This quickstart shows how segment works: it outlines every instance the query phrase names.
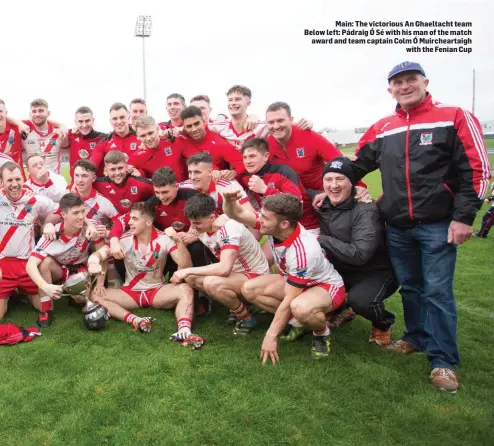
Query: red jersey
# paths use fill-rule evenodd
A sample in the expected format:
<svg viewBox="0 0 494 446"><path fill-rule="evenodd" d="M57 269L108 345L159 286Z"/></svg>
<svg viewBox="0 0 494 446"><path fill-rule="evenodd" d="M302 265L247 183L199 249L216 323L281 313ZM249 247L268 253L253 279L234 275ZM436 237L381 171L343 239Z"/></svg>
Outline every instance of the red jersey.
<svg viewBox="0 0 494 446"><path fill-rule="evenodd" d="M106 133L95 131L93 128L88 135L74 134L71 129L68 134L69 144L67 147L69 150L70 162L70 175L73 180L73 167L76 162L81 159L89 159L98 143L108 136Z"/></svg>
<svg viewBox="0 0 494 446"><path fill-rule="evenodd" d="M339 156L342 156L341 152L330 142L325 138L316 132L311 130L302 130L296 126L292 126L292 133L286 144L286 152L275 138L271 134L267 140L269 144L270 158L271 162L281 164L286 164L292 168L298 176L305 187L309 189L317 190L321 190L322 186L322 173L324 164Z"/></svg>
<svg viewBox="0 0 494 446"><path fill-rule="evenodd" d="M17 163L22 167L22 145L21 136L17 126L12 125L7 122L6 127L3 133L0 133L0 152L4 154L8 155ZM21 168L24 179L24 169Z"/></svg>
<svg viewBox="0 0 494 446"><path fill-rule="evenodd" d="M237 179L247 192L249 200L256 211L260 211L262 200L265 197L281 193L288 193L296 196L303 202L303 214L300 223L307 229L320 228L318 216L314 210L305 188L292 168L286 165L278 164L272 164L268 162L263 167L256 175L264 180L267 186L267 190L263 195L249 190L248 185L251 174L246 173Z"/></svg>
<svg viewBox="0 0 494 446"><path fill-rule="evenodd" d="M184 207L189 198L197 194L195 190L179 188L175 199L172 203L165 205L156 197L151 198L148 202L155 206L156 216L154 224L158 229L165 229L169 227L173 228L178 232L187 232L190 226L190 222L184 214ZM110 234L110 238L115 237L120 237L125 231L128 226L130 218L130 212L126 214L118 216L113 219L113 225Z"/></svg>
<svg viewBox="0 0 494 446"><path fill-rule="evenodd" d="M146 177L151 178L157 169L166 166L172 168L177 178L178 183L184 181L187 177L186 157L183 151L183 145L172 144L168 141L160 140L158 147L154 149L149 149L139 150L133 154L129 159L128 164L133 166L141 171Z"/></svg>
<svg viewBox="0 0 494 446"><path fill-rule="evenodd" d="M198 152L205 152L210 154L213 160L213 168L216 170L222 170L227 168L226 164L230 164L232 168L239 175L245 172L242 154L238 151L222 137L207 129L203 140L197 141L185 135L176 139L173 146L179 146L187 158Z"/></svg>
<svg viewBox="0 0 494 446"><path fill-rule="evenodd" d="M130 157L137 150L140 145L134 130L130 129L129 133L125 137L121 137L112 132L104 138L95 146L90 159L95 163L98 168L97 175L99 176L103 176L104 167L104 163L103 161L106 154L111 151L119 151L125 153Z"/></svg>
<svg viewBox="0 0 494 446"><path fill-rule="evenodd" d="M111 181L108 177L98 178L96 180L93 184L94 189L110 201L121 214L129 212L131 205L138 202L145 201L154 195L154 189L150 180L140 177L135 177L129 175L122 183L118 185Z"/></svg>

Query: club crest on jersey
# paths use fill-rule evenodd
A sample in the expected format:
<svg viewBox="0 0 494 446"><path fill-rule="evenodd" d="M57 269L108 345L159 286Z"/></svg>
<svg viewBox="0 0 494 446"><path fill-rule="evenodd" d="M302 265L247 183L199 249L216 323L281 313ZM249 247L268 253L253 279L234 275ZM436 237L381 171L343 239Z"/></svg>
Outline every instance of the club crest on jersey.
<svg viewBox="0 0 494 446"><path fill-rule="evenodd" d="M8 144L13 144L14 140L14 137L13 136L9 136L8 141L7 139Z"/></svg>
<svg viewBox="0 0 494 446"><path fill-rule="evenodd" d="M332 163L331 161L330 167L332 168L341 169L343 165L344 164L340 161L333 161Z"/></svg>
<svg viewBox="0 0 494 446"><path fill-rule="evenodd" d="M129 208L132 204L130 200L126 199L122 199L121 201L120 199L120 204L124 207Z"/></svg>
<svg viewBox="0 0 494 446"><path fill-rule="evenodd" d="M154 259L158 259L159 257L159 252L154 251L153 254Z"/></svg>
<svg viewBox="0 0 494 446"><path fill-rule="evenodd" d="M27 212L31 212L32 210L32 206L30 205L25 205L25 211Z"/></svg>
<svg viewBox="0 0 494 446"><path fill-rule="evenodd" d="M420 138L420 145L432 145L432 141L433 133L431 132L422 132Z"/></svg>
<svg viewBox="0 0 494 446"><path fill-rule="evenodd" d="M222 243L225 244L229 244L230 242L230 241L229 237L222 237L221 240Z"/></svg>
<svg viewBox="0 0 494 446"><path fill-rule="evenodd" d="M81 159L85 159L89 157L89 152L87 150L83 149L82 149L78 151L78 153Z"/></svg>
<svg viewBox="0 0 494 446"><path fill-rule="evenodd" d="M138 188L136 186L132 186L130 189L131 193L135 195L138 193Z"/></svg>
<svg viewBox="0 0 494 446"><path fill-rule="evenodd" d="M130 145L130 149L132 150L136 150L137 148L137 144L135 143L131 143Z"/></svg>
<svg viewBox="0 0 494 446"><path fill-rule="evenodd" d="M165 151L165 155L167 156L171 156L172 155L172 151L171 147L166 147L164 151Z"/></svg>
<svg viewBox="0 0 494 446"><path fill-rule="evenodd" d="M301 158L305 156L305 150L302 146L301 148L297 148L296 151L296 156L299 158Z"/></svg>
<svg viewBox="0 0 494 446"><path fill-rule="evenodd" d="M52 145L55 145L56 144L56 140L54 139L50 139L49 143Z"/></svg>
<svg viewBox="0 0 494 446"><path fill-rule="evenodd" d="M93 149L95 148L96 144L96 142L91 142L90 144L90 148Z"/></svg>
<svg viewBox="0 0 494 446"><path fill-rule="evenodd" d="M273 182L269 182L271 183L268 183L268 187L275 189L275 186Z"/></svg>

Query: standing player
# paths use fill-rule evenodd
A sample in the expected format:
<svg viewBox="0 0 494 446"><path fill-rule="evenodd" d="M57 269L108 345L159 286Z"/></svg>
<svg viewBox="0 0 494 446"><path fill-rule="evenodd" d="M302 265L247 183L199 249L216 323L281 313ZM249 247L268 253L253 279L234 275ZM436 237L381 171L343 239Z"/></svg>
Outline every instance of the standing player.
<svg viewBox="0 0 494 446"><path fill-rule="evenodd" d="M136 129L135 123L138 118L142 117L147 116L147 108L145 100L140 98L135 98L130 102L129 109L130 119L130 123L133 129Z"/></svg>
<svg viewBox="0 0 494 446"><path fill-rule="evenodd" d="M7 116L8 112L4 101L0 98L0 153L9 156L13 161L22 166L22 145L20 132L17 126L7 122ZM24 172L22 171L23 179L24 177Z"/></svg>
<svg viewBox="0 0 494 446"><path fill-rule="evenodd" d="M42 236L30 256L26 266L27 273L40 290L41 312L38 323L41 327L47 327L51 325L53 317L53 310L52 299L60 299L63 287L54 283L65 282L71 274L87 270L86 266L91 240L86 237L85 222L85 208L82 199L74 193L67 193L60 201L60 208L63 221L55 226L58 236L55 240L50 240ZM104 276L100 276L98 280L96 287L101 294L104 283ZM94 245L96 249L103 245L104 241L95 235Z"/></svg>
<svg viewBox="0 0 494 446"><path fill-rule="evenodd" d="M245 226L224 216L217 218L215 201L212 197L202 194L193 197L187 202L184 212L193 227L199 235L199 239L217 258L218 262L210 265L182 269L176 272L172 278L172 282L177 284L184 281L197 290L205 292L211 297L227 307L234 313L238 321L233 332L235 336L249 334L256 322L249 309L240 299L242 286L247 280L269 273L269 266L260 246L254 237Z"/></svg>
<svg viewBox="0 0 494 446"><path fill-rule="evenodd" d="M238 204L239 191L228 191L225 195L224 209L227 215L248 226L260 229L261 233L267 235L272 248L275 261L282 274L274 274L266 275L250 280L243 285L241 293L250 302L265 310L275 314L273 321L265 336L261 349L261 355L264 364L271 358L274 365L278 360L277 339L293 315L298 325L313 331L312 358L317 359L328 357L330 349L330 332L326 322L326 314L338 308L345 301L345 288L341 277L330 262L326 259L316 237L305 230L298 222L302 216L302 204L298 198L290 194L277 194L265 198L259 216Z"/></svg>
<svg viewBox="0 0 494 446"><path fill-rule="evenodd" d="M144 203L136 203L132 205L130 221L130 231L119 238L123 249L126 272L126 280L124 285L120 290L108 289L104 298L99 298L100 303L107 307L112 317L133 325L137 329L144 332L150 331L152 318L147 317L141 318L129 312L140 307L151 307L161 309L169 309L176 308L175 312L178 326L178 331L172 335L171 339L182 343L187 342L194 336L191 331L193 312L193 290L186 284L177 285L171 284L165 285L163 279L163 269L169 254L182 269L191 265L190 257L187 250L174 230L170 228L166 231L166 235L158 231L153 227L154 209ZM110 249L105 246L92 255L89 260L89 271L94 274L101 273L101 262L111 256Z"/></svg>
<svg viewBox="0 0 494 446"><path fill-rule="evenodd" d="M179 131L180 131L183 124L182 120L180 116L181 112L185 109L186 105L184 96L180 94L176 93L171 93L167 98L167 102L166 109L169 116L170 120L165 122L161 122L157 125L163 130L171 129L174 130L171 134L175 137L178 136Z"/></svg>
<svg viewBox="0 0 494 446"><path fill-rule="evenodd" d="M60 129L56 129L52 124L47 121L50 114L48 103L42 99L34 99L30 105L30 114L31 120L23 121L30 128L30 132L22 142L23 150L27 156L37 153L43 153L45 156L45 164L48 171L61 174L62 137L64 132Z"/></svg>
<svg viewBox="0 0 494 446"><path fill-rule="evenodd" d="M26 273L26 263L35 245L35 226L38 219L44 220L51 213L56 211L57 205L46 197L27 194L23 187L23 180L20 166L11 161L0 166L0 177L3 189L0 195L0 270L2 274L0 281L0 320L4 317L7 310L9 296L16 288L31 297L33 305L39 310L41 309L38 293L38 287ZM38 317L38 325L44 316L42 312Z"/></svg>
<svg viewBox="0 0 494 446"><path fill-rule="evenodd" d="M212 109L210 104L210 100L209 96L205 95L198 95L191 98L190 105L198 107L202 113L203 121L208 124L212 123L216 120L217 121L221 121L229 119L226 115L220 114L216 119L212 119L211 116Z"/></svg>
<svg viewBox="0 0 494 446"><path fill-rule="evenodd" d="M47 170L45 166L45 157L41 154L34 154L27 157L26 161L26 165L29 175L28 179L25 183L35 194L44 196L57 203L58 203L64 194L66 193L67 183L63 176Z"/></svg>
<svg viewBox="0 0 494 446"><path fill-rule="evenodd" d="M108 177L98 178L93 184L94 189L110 201L121 214L128 212L132 204L146 200L154 195L154 191L150 180L145 178L132 176L128 173L127 156L123 153L119 151L110 151L105 155L104 162Z"/></svg>
<svg viewBox="0 0 494 446"><path fill-rule="evenodd" d="M144 150L139 150L133 154L129 159L128 164L134 167L146 175L147 178L151 178L157 169L164 166L168 166L172 168L180 182L185 180L187 176L186 158L184 152L184 147L176 143L172 144L168 141L160 139L155 120L149 116L145 116L137 119L134 124L137 136L141 143L141 147L144 146ZM192 148L188 153L190 154L197 151Z"/></svg>
<svg viewBox="0 0 494 446"><path fill-rule="evenodd" d="M63 147L69 149L70 159L70 175L73 180L73 167L78 160L83 159L89 159L96 145L108 135L102 132L97 131L93 128L94 122L93 112L89 107L81 106L75 111L75 129L69 130L67 137L64 141Z"/></svg>
<svg viewBox="0 0 494 446"><path fill-rule="evenodd" d="M103 161L106 154L111 151L119 151L125 153L130 157L138 148L139 142L134 131L129 125L129 116L127 108L123 103L114 103L110 109L110 121L114 131L96 145L90 159L98 168L97 176L103 176Z"/></svg>

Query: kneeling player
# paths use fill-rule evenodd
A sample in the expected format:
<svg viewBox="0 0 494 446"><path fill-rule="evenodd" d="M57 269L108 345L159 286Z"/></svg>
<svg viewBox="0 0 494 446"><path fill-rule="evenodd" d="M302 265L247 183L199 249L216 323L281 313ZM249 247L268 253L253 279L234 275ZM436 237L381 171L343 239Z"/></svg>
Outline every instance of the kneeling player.
<svg viewBox="0 0 494 446"><path fill-rule="evenodd" d="M180 268L189 267L191 263L189 253L175 231L171 228L167 228L166 235L154 228L153 223L155 215L154 208L143 203L134 203L131 208L129 226L131 230L118 238L124 254L124 260L126 271L126 282L120 289L107 289L105 297L96 299L109 310L111 317L133 325L137 329L144 332L150 331L152 318L148 317L138 317L128 311L141 307L151 307L161 309L170 309L176 307L176 316L178 324L178 332L172 335L172 339L181 342L190 342L193 336L191 332L193 309L193 290L186 284L177 285L173 284L163 284L163 270L169 253ZM101 262L111 256L110 248L105 246L91 255L88 262L90 274L97 274L102 271Z"/></svg>
<svg viewBox="0 0 494 446"><path fill-rule="evenodd" d="M185 216L190 220L191 226L198 234L199 240L210 249L219 261L210 265L183 269L176 272L172 278L172 283L179 283L185 280L190 285L200 291L205 292L211 297L227 307L234 313L238 321L233 332L234 336L248 334L255 324L255 320L250 311L240 299L242 285L250 279L269 273L269 266L260 246L248 229L243 225L234 220L229 219L223 216L217 218L215 200L209 195L199 194L190 198L187 202L184 209Z"/></svg>
<svg viewBox="0 0 494 446"><path fill-rule="evenodd" d="M277 339L293 315L298 324L313 331L312 358L317 359L328 356L330 349L330 332L326 322L326 314L340 306L345 301L345 288L341 277L324 255L316 237L298 223L302 216L302 205L299 198L293 195L284 193L267 197L263 201L259 216L252 212L246 210L237 201L241 194L238 190L225 193L224 211L227 215L246 225L260 229L261 233L267 235L272 248L275 261L283 275L267 275L250 280L243 285L241 293L250 302L265 310L275 314L273 321L265 336L261 349L261 355L265 364L270 357L274 365L279 358L277 350Z"/></svg>

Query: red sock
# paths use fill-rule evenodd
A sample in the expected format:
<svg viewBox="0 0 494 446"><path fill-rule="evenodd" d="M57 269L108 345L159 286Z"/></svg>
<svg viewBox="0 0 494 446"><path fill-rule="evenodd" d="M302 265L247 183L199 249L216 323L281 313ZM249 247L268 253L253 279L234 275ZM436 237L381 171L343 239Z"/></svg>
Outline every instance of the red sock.
<svg viewBox="0 0 494 446"><path fill-rule="evenodd" d="M130 313L126 313L123 320L127 323L129 324L133 324L134 320L138 319L139 318L135 315Z"/></svg>
<svg viewBox="0 0 494 446"><path fill-rule="evenodd" d="M41 311L44 312L51 310L52 310L52 302L49 296L41 296L40 299L41 307Z"/></svg>
<svg viewBox="0 0 494 446"><path fill-rule="evenodd" d="M237 308L232 310L232 312L236 315L237 319L242 320L246 320L250 319L250 313L249 309L245 307L245 306L241 301L240 304Z"/></svg>
<svg viewBox="0 0 494 446"><path fill-rule="evenodd" d="M191 319L187 318L180 318L177 322L178 327L178 331L185 330L183 329L187 329L190 331L192 323Z"/></svg>

